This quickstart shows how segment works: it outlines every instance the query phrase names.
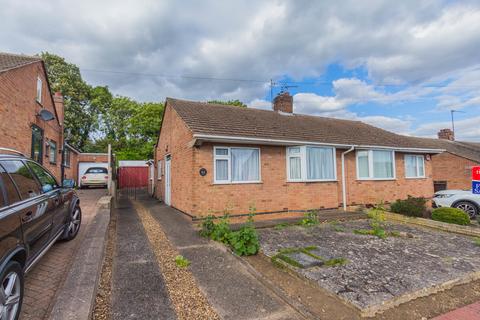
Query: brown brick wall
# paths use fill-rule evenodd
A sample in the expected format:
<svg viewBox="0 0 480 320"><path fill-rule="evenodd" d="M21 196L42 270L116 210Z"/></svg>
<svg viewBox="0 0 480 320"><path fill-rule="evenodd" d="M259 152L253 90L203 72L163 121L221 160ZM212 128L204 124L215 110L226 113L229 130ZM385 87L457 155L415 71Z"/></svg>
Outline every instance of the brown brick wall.
<svg viewBox="0 0 480 320"><path fill-rule="evenodd" d="M480 165L480 163L446 152L432 157L433 171L433 181L447 181L447 189L471 189L471 167Z"/></svg>
<svg viewBox="0 0 480 320"><path fill-rule="evenodd" d="M341 173L341 150L337 150L337 182L287 182L286 171L286 148L282 146L252 146L260 148L261 176L261 183L243 184L213 184L213 144L205 143L199 147L191 147L192 136L189 130L172 109L167 106L159 142L156 152L156 159L164 159L166 154L171 154L172 180L172 206L195 216L204 216L210 214L222 215L225 210L232 214L248 213L250 206L254 206L258 212L309 210L319 208L336 208L342 205ZM400 198L405 198L409 195L416 196L431 197L433 193L432 172L431 161L425 161L426 179L404 179L404 153L396 153L396 180L384 181L360 181L356 180L355 151L346 156L347 188L347 205L366 204L375 204L381 201L390 202ZM156 180L156 196L163 200L164 192L164 179L160 181ZM202 177L199 173L200 168L207 169L207 175Z"/></svg>
<svg viewBox="0 0 480 320"><path fill-rule="evenodd" d="M99 153L80 153L78 157L78 162L108 162L108 156L107 154Z"/></svg>
<svg viewBox="0 0 480 320"><path fill-rule="evenodd" d="M38 62L22 67L0 73L0 146L5 147L12 148L22 152L27 156L31 156L31 126L35 124L44 130L43 161L43 165L48 169L60 180L60 168L61 156L60 152L62 143L62 129L59 125L56 119L46 122L36 116L42 107L55 114L54 107L48 87L42 63ZM57 164L51 164L48 157L48 153L45 143L50 140L56 141L57 147ZM35 101L36 94L37 76L41 77L43 86L42 93L42 106Z"/></svg>
<svg viewBox="0 0 480 320"><path fill-rule="evenodd" d="M70 165L69 167L65 167L64 171L65 177L65 178L70 179L74 179L76 182L78 178L78 164L79 154L75 153L76 152L71 152Z"/></svg>

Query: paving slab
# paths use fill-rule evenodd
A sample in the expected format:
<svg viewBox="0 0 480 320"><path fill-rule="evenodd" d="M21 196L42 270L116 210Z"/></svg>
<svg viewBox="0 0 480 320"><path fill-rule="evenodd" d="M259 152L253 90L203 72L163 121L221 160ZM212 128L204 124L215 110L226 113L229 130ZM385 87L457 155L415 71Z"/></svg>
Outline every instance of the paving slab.
<svg viewBox="0 0 480 320"><path fill-rule="evenodd" d="M158 265L156 257L150 247L149 242L138 216L128 199L122 199L114 212L117 216L117 243L114 257L112 285L112 313L113 319L177 319L171 304L165 282Z"/></svg>
<svg viewBox="0 0 480 320"><path fill-rule="evenodd" d="M153 217L159 221L172 244L176 246L180 253L191 261L190 270L195 277L201 289L207 298L223 319L303 319L291 307L258 281L254 277L240 261L222 245L202 238L194 228L188 218L171 208L154 201L145 201L141 203L149 209Z"/></svg>

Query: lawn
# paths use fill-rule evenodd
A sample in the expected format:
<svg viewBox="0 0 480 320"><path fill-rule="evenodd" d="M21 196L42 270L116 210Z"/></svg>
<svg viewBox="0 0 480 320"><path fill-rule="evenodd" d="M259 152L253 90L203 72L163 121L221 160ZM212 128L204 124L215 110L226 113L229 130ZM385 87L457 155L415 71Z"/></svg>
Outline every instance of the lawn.
<svg viewBox="0 0 480 320"><path fill-rule="evenodd" d="M280 259L282 263L317 285L336 295L361 310L366 314L385 309L399 303L408 301L418 296L423 296L438 291L439 287L453 284L457 282L467 282L480 275L480 248L471 237L408 225L389 223L386 229L388 236L384 239L359 232L370 229L368 220L360 220L340 223L321 224L310 228L297 226L282 228L259 229L261 249L264 254L276 261L280 254L288 258ZM336 264L331 261L343 261Z"/></svg>

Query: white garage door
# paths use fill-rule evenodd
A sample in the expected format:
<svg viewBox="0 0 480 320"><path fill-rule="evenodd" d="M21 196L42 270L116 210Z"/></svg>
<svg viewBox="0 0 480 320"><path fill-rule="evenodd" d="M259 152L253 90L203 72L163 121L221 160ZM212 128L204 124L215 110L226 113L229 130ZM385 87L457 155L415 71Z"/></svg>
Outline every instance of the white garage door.
<svg viewBox="0 0 480 320"><path fill-rule="evenodd" d="M108 163L88 162L80 162L78 165L78 180L77 185L80 186L80 184L81 178L88 169L88 168L93 167L101 167L108 168Z"/></svg>

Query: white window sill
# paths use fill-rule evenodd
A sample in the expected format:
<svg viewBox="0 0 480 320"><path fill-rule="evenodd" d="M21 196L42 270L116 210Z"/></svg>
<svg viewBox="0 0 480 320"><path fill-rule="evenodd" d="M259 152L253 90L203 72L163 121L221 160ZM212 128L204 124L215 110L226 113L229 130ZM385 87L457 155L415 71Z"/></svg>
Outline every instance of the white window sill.
<svg viewBox="0 0 480 320"><path fill-rule="evenodd" d="M405 177L405 179L414 179L412 180L418 179L416 180L421 179L426 179L426 177L424 176L422 177Z"/></svg>
<svg viewBox="0 0 480 320"><path fill-rule="evenodd" d="M395 178L357 178L357 181L394 181L398 179Z"/></svg>
<svg viewBox="0 0 480 320"><path fill-rule="evenodd" d="M285 182L290 183L310 183L327 182L338 182L337 178L332 180L288 180Z"/></svg>
<svg viewBox="0 0 480 320"><path fill-rule="evenodd" d="M213 185L225 185L242 184L261 184L264 182L260 181L227 181L223 182L214 182Z"/></svg>

